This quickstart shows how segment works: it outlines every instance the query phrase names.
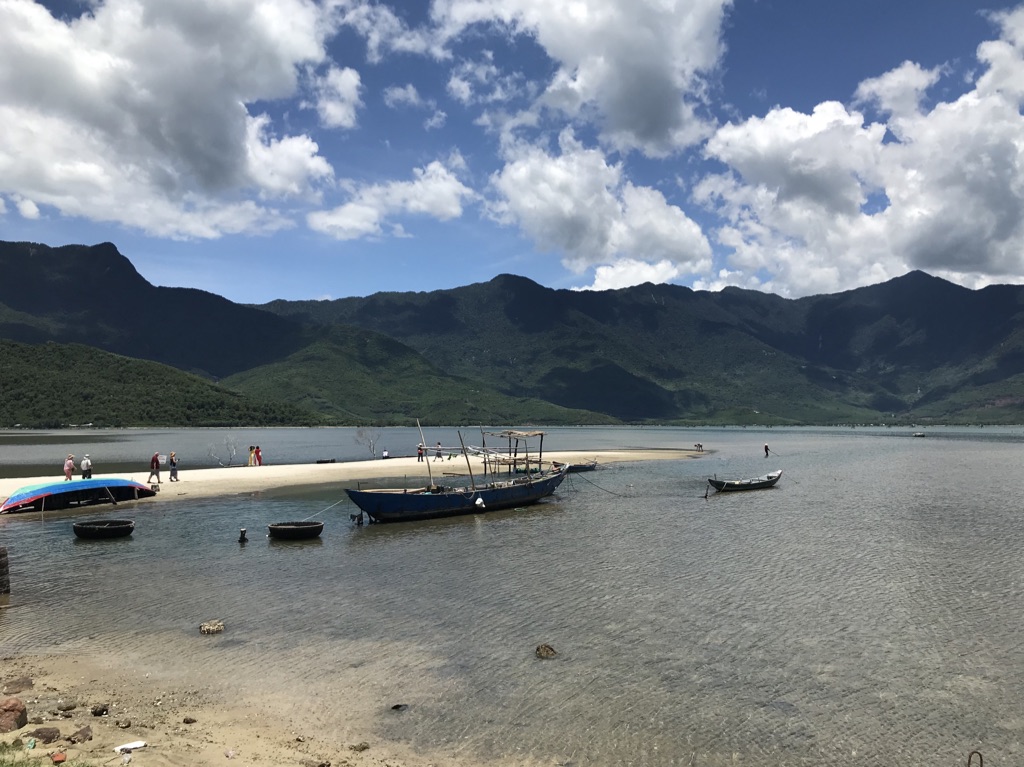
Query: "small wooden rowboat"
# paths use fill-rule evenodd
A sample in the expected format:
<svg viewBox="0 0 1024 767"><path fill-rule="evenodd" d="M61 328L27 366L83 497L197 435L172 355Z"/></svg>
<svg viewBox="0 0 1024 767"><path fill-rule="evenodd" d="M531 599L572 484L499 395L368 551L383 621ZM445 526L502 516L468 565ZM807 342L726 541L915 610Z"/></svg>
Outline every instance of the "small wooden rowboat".
<svg viewBox="0 0 1024 767"><path fill-rule="evenodd" d="M111 519L109 520L96 520L77 522L73 523L74 534L79 538L92 539L116 538L130 536L134 529L134 520Z"/></svg>
<svg viewBox="0 0 1024 767"><path fill-rule="evenodd" d="M321 521L293 521L290 522L268 524L268 534L270 538L287 540L310 539L319 537L325 524Z"/></svg>
<svg viewBox="0 0 1024 767"><path fill-rule="evenodd" d="M718 491L739 491L761 489L773 487L779 480L782 474L781 469L762 476L754 478L733 480L720 480L716 478L709 478L708 483Z"/></svg>

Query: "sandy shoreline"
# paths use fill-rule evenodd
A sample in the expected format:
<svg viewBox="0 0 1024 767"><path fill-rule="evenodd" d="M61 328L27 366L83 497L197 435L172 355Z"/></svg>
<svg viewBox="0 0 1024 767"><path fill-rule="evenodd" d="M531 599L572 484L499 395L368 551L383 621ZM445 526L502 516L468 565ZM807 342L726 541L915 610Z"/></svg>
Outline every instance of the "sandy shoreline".
<svg viewBox="0 0 1024 767"><path fill-rule="evenodd" d="M133 753L131 763L137 767L203 767L226 764L294 765L300 767L426 767L440 764L463 767L473 764L452 753L424 755L411 752L401 743L375 741L371 705L357 696L337 701L337 711L302 715L298 704L277 688L246 696L214 680L195 681L188 669L157 668L84 641L46 655L6 654L0 666L0 701L11 694L25 702L30 724L0 737L0 743L18 743L29 763L50 765L52 753L63 751L76 765L122 765L114 747L134 741L146 741L147 746ZM428 468L413 457L339 463L181 470L178 483L170 483L165 471L157 497L138 501L139 505L295 487L324 485L387 477L426 478ZM545 454L546 458L566 462L598 461L600 465L629 461L676 460L702 456L693 450L659 449L653 450L567 451ZM465 458L436 461L428 459L436 481L446 472L466 474ZM22 486L61 479L50 477L0 479L0 499ZM34 749L24 748L34 730L55 727L60 731L60 739L46 745L37 738ZM533 767L534 762L512 757L489 763L491 767ZM72 745L67 739L88 725L92 739ZM115 475L146 482L146 471ZM93 706L107 705L107 715L93 715Z"/></svg>
<svg viewBox="0 0 1024 767"><path fill-rule="evenodd" d="M115 754L116 747L143 740L146 745L133 751L130 762L136 767L204 767L237 764L294 765L298 767L385 767L425 767L442 763L406 752L401 744L376 742L369 729L353 738L338 738L314 721L295 716L288 700L271 690L258 700L136 666L131 660L107 654L82 654L5 657L0 685L0 701L11 694L26 704L29 723L21 729L0 735L0 743L15 745L29 764L51 765L53 753L63 752L68 762L80 765L123 765L123 757ZM47 744L38 733L43 729L58 728L60 737ZM90 738L74 744L71 737L88 727ZM105 714L97 715L99 705L107 709ZM457 764L444 756L443 764Z"/></svg>
<svg viewBox="0 0 1024 767"><path fill-rule="evenodd" d="M431 456L419 463L414 456L395 458L320 464L236 466L222 468L180 469L178 482L170 483L166 469L161 471L160 491L156 498L143 500L138 503L160 502L255 492L290 487L314 486L390 477L409 477L411 482L426 481L428 469L436 474L435 481L446 472L467 474L466 459L460 456L436 461ZM693 450L671 449L643 450L567 451L545 453L545 459L571 463L595 460L602 464L626 461L675 460L704 455ZM59 475L0 479L0 499L4 499L23 486L62 480ZM144 469L137 472L112 474L96 473L93 478L115 476L147 483L148 471ZM471 459L473 472L480 471L482 464L478 459Z"/></svg>

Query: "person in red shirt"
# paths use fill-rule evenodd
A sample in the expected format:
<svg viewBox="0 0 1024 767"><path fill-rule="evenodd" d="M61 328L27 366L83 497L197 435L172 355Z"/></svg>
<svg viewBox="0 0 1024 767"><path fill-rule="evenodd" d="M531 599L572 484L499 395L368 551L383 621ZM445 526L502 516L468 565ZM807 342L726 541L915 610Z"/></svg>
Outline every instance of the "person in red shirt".
<svg viewBox="0 0 1024 767"><path fill-rule="evenodd" d="M158 452L155 452L150 461L150 475L146 482L151 482L154 476L156 477L156 483L160 484L160 457Z"/></svg>

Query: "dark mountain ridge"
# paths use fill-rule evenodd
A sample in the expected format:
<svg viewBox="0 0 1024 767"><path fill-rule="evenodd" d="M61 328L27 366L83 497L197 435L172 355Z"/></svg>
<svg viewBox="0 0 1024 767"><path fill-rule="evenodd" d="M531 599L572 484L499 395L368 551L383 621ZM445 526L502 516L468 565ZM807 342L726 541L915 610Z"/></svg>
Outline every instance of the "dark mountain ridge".
<svg viewBox="0 0 1024 767"><path fill-rule="evenodd" d="M32 243L2 243L0 247L0 305L0 338L27 343L53 341L84 344L115 353L154 361L216 379L291 354L310 341L301 323L250 307L235 304L222 297L195 289L155 287L145 280L111 242L90 247L73 245L52 248ZM199 338L221 336L224 343L198 343Z"/></svg>
<svg viewBox="0 0 1024 767"><path fill-rule="evenodd" d="M973 291L918 271L881 284L832 294L793 299L733 287L714 294L673 285L646 284L616 291L586 292L547 289L519 276L500 275L490 282L430 293L382 293L327 302L271 302L264 307L283 315L323 323L351 324L378 330L422 351L444 369L462 375L474 374L499 387L513 385L567 407L588 407L626 420L707 417L724 409L789 397L819 404L837 400L855 411L907 412L920 403L944 401L965 387L1008 381L1007 397L1016 397L1020 383L1008 380L1024 372L1024 340L1020 336L1024 298L1022 287L1001 285ZM788 393L772 392L774 377L786 380Z"/></svg>
<svg viewBox="0 0 1024 767"><path fill-rule="evenodd" d="M413 293L386 292L332 301L278 301L247 307L200 290L152 287L112 245L51 247L28 243L0 243L0 339L29 343L75 343L200 374L245 394L305 408L341 422L405 422L434 415L449 422L501 422L818 423L917 420L1020 422L1024 419L1024 287L1001 285L973 291L918 271L865 288L795 299L735 288L713 293L672 285L646 284L609 292L553 290L512 274L449 290Z"/></svg>

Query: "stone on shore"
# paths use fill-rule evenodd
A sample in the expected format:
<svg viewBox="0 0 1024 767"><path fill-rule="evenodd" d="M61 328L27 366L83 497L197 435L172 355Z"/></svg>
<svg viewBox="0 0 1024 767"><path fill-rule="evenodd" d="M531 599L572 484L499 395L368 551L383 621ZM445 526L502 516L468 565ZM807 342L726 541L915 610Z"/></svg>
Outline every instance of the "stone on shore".
<svg viewBox="0 0 1024 767"><path fill-rule="evenodd" d="M5 681L0 692L6 695L12 695L33 688L33 680L26 676L17 678Z"/></svg>
<svg viewBox="0 0 1024 767"><path fill-rule="evenodd" d="M79 744L87 741L92 740L93 736L91 726L87 725L66 738L68 742L74 744Z"/></svg>
<svg viewBox="0 0 1024 767"><path fill-rule="evenodd" d="M61 735L60 730L55 727L40 727L25 734L28 737L32 737L44 744L50 744L60 739Z"/></svg>
<svg viewBox="0 0 1024 767"><path fill-rule="evenodd" d="M19 698L13 697L8 697L0 700L0 733L7 733L21 728L27 725L28 721L27 710L25 705Z"/></svg>

